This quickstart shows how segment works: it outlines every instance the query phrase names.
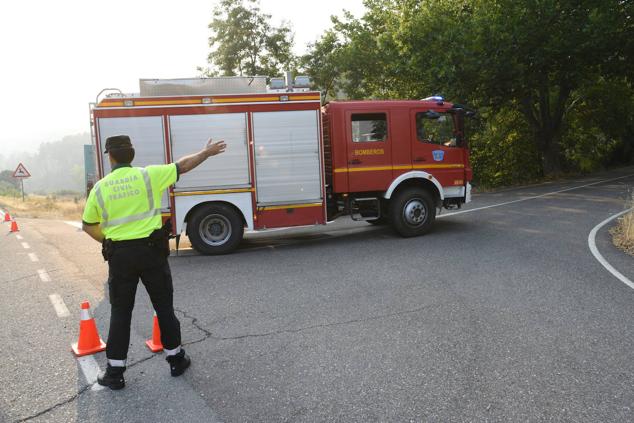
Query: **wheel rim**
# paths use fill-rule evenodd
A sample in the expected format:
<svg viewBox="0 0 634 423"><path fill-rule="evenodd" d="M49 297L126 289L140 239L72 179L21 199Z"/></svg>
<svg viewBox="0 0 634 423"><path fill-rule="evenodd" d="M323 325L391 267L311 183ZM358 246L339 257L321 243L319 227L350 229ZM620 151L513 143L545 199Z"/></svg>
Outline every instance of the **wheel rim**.
<svg viewBox="0 0 634 423"><path fill-rule="evenodd" d="M203 242L211 246L220 246L227 242L231 236L232 232L231 224L225 216L218 214L212 214L205 217L199 225L199 234Z"/></svg>
<svg viewBox="0 0 634 423"><path fill-rule="evenodd" d="M405 222L409 225L414 226L418 226L422 225L425 221L427 217L427 211L424 202L420 199L416 198L408 201L403 209L403 215Z"/></svg>

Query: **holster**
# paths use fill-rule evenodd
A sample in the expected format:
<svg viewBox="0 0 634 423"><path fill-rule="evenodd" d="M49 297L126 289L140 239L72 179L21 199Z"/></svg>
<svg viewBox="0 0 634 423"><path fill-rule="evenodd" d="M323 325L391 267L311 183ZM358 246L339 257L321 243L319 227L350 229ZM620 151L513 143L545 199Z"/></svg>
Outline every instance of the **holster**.
<svg viewBox="0 0 634 423"><path fill-rule="evenodd" d="M108 261L112 256L114 250L114 246L112 240L108 239L104 239L102 242L102 255L104 259L104 261Z"/></svg>
<svg viewBox="0 0 634 423"><path fill-rule="evenodd" d="M168 220L163 226L163 227L154 231L149 235L149 239L150 245L156 248L167 258L170 254L169 240L171 231L171 221Z"/></svg>

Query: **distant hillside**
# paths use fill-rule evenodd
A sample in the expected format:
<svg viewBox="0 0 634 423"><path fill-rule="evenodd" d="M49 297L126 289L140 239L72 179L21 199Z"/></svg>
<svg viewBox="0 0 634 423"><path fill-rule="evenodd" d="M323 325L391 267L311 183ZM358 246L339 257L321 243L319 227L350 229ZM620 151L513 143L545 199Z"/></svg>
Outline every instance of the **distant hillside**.
<svg viewBox="0 0 634 423"><path fill-rule="evenodd" d="M37 153L15 153L5 156L0 156L0 170L14 170L20 161L33 176L25 180L24 187L26 193L51 193L63 190L84 192L84 167L83 144L90 144L90 134L83 133L64 137L60 140L41 144Z"/></svg>

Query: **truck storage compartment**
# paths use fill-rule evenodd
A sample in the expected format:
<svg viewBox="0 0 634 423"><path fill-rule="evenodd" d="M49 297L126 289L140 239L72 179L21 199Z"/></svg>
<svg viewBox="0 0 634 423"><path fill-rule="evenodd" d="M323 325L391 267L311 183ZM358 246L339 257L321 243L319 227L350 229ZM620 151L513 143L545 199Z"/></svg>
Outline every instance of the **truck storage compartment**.
<svg viewBox="0 0 634 423"><path fill-rule="evenodd" d="M206 161L192 171L181 176L175 187L175 191L194 191L212 188L243 187L249 186L250 182L247 143L247 120L246 113L225 113L220 114L185 115L170 116L170 134L173 157L176 161L179 157L199 151L211 136L214 141L224 140L227 146L226 150L219 159Z"/></svg>
<svg viewBox="0 0 634 423"><path fill-rule="evenodd" d="M314 110L299 111L253 112L253 121L257 198L258 205L285 204L293 204L309 202L322 202L322 185L319 137L318 111Z"/></svg>
<svg viewBox="0 0 634 423"><path fill-rule="evenodd" d="M165 140L162 116L150 116L148 117L125 117L103 118L98 119L100 141L102 147L100 152L102 159L104 175L110 172L111 168L108 155L103 153L106 140L108 137L118 135L129 135L135 151L135 157L131 165L138 167L144 167L150 165L158 165L166 163L165 156ZM167 192L166 191L162 198L162 208L169 208Z"/></svg>

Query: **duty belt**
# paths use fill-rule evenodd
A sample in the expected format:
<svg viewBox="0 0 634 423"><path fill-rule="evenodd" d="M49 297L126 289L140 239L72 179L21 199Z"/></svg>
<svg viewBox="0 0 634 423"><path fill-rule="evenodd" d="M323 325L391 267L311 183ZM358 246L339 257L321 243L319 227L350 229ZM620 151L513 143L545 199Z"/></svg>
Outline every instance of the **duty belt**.
<svg viewBox="0 0 634 423"><path fill-rule="evenodd" d="M150 245L150 240L149 236L144 238L134 239L130 240L112 241L111 240L113 247L118 248L133 246L146 246Z"/></svg>

